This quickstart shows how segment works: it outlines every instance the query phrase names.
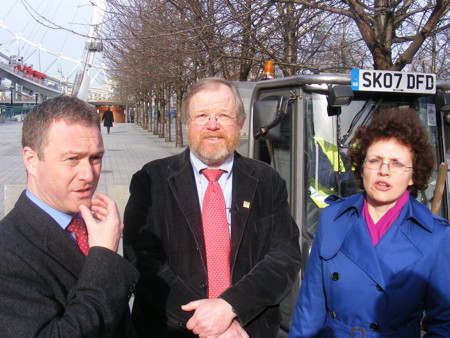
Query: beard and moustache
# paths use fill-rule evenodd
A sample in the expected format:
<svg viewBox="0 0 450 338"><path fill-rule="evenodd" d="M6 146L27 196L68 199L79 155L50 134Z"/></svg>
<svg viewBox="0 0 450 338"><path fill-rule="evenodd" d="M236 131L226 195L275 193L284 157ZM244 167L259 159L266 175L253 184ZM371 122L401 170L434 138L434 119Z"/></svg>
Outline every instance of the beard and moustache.
<svg viewBox="0 0 450 338"><path fill-rule="evenodd" d="M226 161L228 157L232 155L237 146L239 139L239 132L229 135L221 131L216 131L199 134L193 134L189 132L187 134L189 148L203 163L210 167L219 166ZM221 138L225 140L225 144L204 144L203 140L213 137Z"/></svg>

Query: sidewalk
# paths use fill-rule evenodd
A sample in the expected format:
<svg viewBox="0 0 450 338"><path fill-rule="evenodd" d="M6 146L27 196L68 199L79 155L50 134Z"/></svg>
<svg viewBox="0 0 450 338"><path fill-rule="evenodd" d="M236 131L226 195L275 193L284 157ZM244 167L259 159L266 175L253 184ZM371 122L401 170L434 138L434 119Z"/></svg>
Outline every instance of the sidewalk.
<svg viewBox="0 0 450 338"><path fill-rule="evenodd" d="M186 148L175 148L175 130L173 125L171 138L173 142L165 142L164 138L159 137L135 124L125 123L115 123L109 136L106 132L106 128L102 127L101 130L105 147L105 155L103 161L102 171L97 191L106 193L109 186L124 185L128 186L132 175L146 163L152 160L180 153ZM0 219L4 217L5 185L21 185L26 186L26 175L21 156L21 134L22 122L15 122L8 121L0 124ZM184 146L186 146L186 140L184 136Z"/></svg>

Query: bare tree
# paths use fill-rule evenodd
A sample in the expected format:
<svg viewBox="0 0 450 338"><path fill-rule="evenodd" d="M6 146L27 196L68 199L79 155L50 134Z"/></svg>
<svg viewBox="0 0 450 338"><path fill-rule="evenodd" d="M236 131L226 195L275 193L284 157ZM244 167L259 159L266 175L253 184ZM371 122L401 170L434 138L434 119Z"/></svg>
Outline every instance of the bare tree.
<svg viewBox="0 0 450 338"><path fill-rule="evenodd" d="M400 70L412 62L413 58L417 53L425 40L448 27L447 19L450 0L423 1L377 0L372 1L350 0L328 0L307 1L299 0L276 0L280 2L298 3L319 10L324 11L351 18L355 23L373 58L373 65L375 69ZM407 43L407 47L403 49L399 45ZM410 25L411 21L417 25Z"/></svg>
<svg viewBox="0 0 450 338"><path fill-rule="evenodd" d="M449 77L447 62L450 50L447 46L450 36L448 32L450 0L370 0L273 0L267 1L245 0L108 0L109 7L103 35L105 54L117 95L127 101L133 101L139 105L144 127L169 140L171 139L169 113L171 100L179 107L183 94L189 86L199 78L209 76L221 76L229 80L239 81L256 80L261 76L264 61L270 60L276 62L278 75L286 76L304 72L347 72L351 68L368 68L398 70L406 68L413 71L434 72L441 77ZM176 124L176 146L183 146L182 125L177 113ZM160 122L151 112L160 110Z"/></svg>

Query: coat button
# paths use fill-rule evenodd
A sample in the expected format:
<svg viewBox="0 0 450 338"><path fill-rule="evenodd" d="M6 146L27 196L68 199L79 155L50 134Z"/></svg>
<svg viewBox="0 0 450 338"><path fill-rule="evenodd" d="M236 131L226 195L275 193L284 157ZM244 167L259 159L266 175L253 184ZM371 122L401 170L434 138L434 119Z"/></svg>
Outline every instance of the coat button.
<svg viewBox="0 0 450 338"><path fill-rule="evenodd" d="M377 291L382 292L384 291L382 287L378 285L376 285L376 287Z"/></svg>
<svg viewBox="0 0 450 338"><path fill-rule="evenodd" d="M370 329L373 331L378 331L379 329L379 324L376 322L370 324Z"/></svg>
<svg viewBox="0 0 450 338"><path fill-rule="evenodd" d="M331 277L333 281L335 281L339 280L340 275L339 274L338 272L333 272L335 273L332 273Z"/></svg>
<svg viewBox="0 0 450 338"><path fill-rule="evenodd" d="M334 319L337 317L333 310L330 310L329 312L330 316Z"/></svg>

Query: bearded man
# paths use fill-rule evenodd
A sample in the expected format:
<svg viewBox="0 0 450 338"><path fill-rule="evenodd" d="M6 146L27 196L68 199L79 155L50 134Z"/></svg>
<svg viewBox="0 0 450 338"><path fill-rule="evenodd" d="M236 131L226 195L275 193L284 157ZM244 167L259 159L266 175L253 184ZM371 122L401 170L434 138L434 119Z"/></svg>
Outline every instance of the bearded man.
<svg viewBox="0 0 450 338"><path fill-rule="evenodd" d="M135 289L132 319L139 337L277 337L281 319L279 305L293 285L300 267L299 231L290 214L285 183L275 170L267 164L240 156L235 150L239 140L240 131L245 121L245 111L238 90L223 78L206 78L197 82L185 96L181 109L181 116L186 125L189 148L181 154L147 163L141 170L134 174L130 186L130 197L124 214L124 256L134 264L142 275Z"/></svg>

